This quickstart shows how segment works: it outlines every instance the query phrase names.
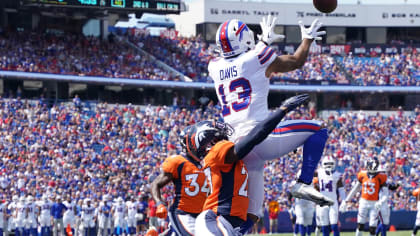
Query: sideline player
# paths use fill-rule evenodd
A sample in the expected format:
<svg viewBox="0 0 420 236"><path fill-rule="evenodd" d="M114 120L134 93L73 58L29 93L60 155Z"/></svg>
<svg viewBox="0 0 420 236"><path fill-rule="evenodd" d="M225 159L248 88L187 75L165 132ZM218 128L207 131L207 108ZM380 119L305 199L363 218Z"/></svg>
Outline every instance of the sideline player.
<svg viewBox="0 0 420 236"><path fill-rule="evenodd" d="M126 207L124 201L122 197L118 197L111 210L114 222L114 234L118 236L123 234L124 228L125 223L123 222L125 221Z"/></svg>
<svg viewBox="0 0 420 236"><path fill-rule="evenodd" d="M391 211L390 206L388 203L389 193L386 201L383 202L379 210L379 224L376 230L376 236L378 236L380 232L382 236L386 236L386 234L388 227L390 223L390 219ZM392 183L388 181L387 186L389 190L394 191L400 186L397 184ZM381 190L379 197L381 200L383 192Z"/></svg>
<svg viewBox="0 0 420 236"><path fill-rule="evenodd" d="M175 197L174 202L171 206L169 212L169 217L171 228L178 235L195 235L195 221L197 216L201 212L209 190L206 185L206 178L202 169L201 166L199 157L193 153L189 151L191 147L188 146L188 143L185 139L190 127L186 127L181 133L180 142L183 149L183 155L176 155L166 158L162 165L160 174L153 182L151 186L151 193L158 206L157 211L158 218L166 218L167 215L166 204L162 199L160 190L170 182L173 182L175 189Z"/></svg>
<svg viewBox="0 0 420 236"><path fill-rule="evenodd" d="M126 216L127 232L128 230L127 235L131 235L135 236L136 234L136 215L138 207L139 206L138 203L133 196L130 196L128 200L129 201L126 201L127 214Z"/></svg>
<svg viewBox="0 0 420 236"><path fill-rule="evenodd" d="M45 194L41 196L41 201L37 202L37 204L39 208L39 222L41 229L41 236L47 236L51 235L52 231L51 226L52 228L52 218L51 209L53 204L50 200L49 202L48 196Z"/></svg>
<svg viewBox="0 0 420 236"><path fill-rule="evenodd" d="M216 58L209 63L208 68L209 74L214 83L219 102L222 106L222 113L225 122L234 127L235 135L229 139L235 143L246 136L249 131L269 115L267 100L270 82L269 78L272 72L286 72L294 70L303 66L308 55L310 47L314 40L320 40L325 31L318 31L323 24L316 19L309 28L305 28L302 22L299 22L302 35L302 43L293 55L287 55L277 56L274 50L269 45L275 41L285 37L274 33L275 22L276 18L272 20L269 14L267 21L264 17L261 23L262 33L259 37L260 41L255 45L253 32L248 28L246 24L238 20L228 20L219 26L216 36L216 43L221 53L221 57ZM321 156L328 137L326 130L320 128L320 122L312 120L294 120L281 122L270 136L252 150L244 160L249 172L249 206L248 211L250 218L241 232L246 232L262 213L264 186L263 169L265 161L278 158L303 145L303 162L297 183L293 184L291 191L295 197L304 198L323 205L334 204L330 199L326 199L310 185L316 168Z"/></svg>
<svg viewBox="0 0 420 236"><path fill-rule="evenodd" d="M65 210L63 216L63 225L67 233L67 228L70 226L71 231L74 236L76 224L76 200L74 199L72 200L70 194L67 194L66 199L63 203L65 207Z"/></svg>
<svg viewBox="0 0 420 236"><path fill-rule="evenodd" d="M24 231L25 229L25 220L27 213L25 200L25 196L21 196L19 199L19 201L15 209L16 213L15 230L15 234L16 236L25 235Z"/></svg>
<svg viewBox="0 0 420 236"><path fill-rule="evenodd" d="M37 236L38 233L37 230L38 225L36 217L36 209L37 211L36 205L34 201L34 197L30 195L28 195L26 199L26 209L27 213L25 223L25 227L26 235L30 235Z"/></svg>
<svg viewBox="0 0 420 236"><path fill-rule="evenodd" d="M412 236L416 236L417 232L420 228L420 188L418 188L412 192L413 196L415 196L417 200L417 212L415 224L413 229Z"/></svg>
<svg viewBox="0 0 420 236"><path fill-rule="evenodd" d="M361 197L359 202L359 206L357 220L358 225L356 231L356 236L361 236L365 223L369 222L369 231L371 236L374 236L376 230L378 214L378 210L381 206L387 199L388 195L388 189L386 186L386 182L387 178L386 174L378 172L379 162L377 158L372 158L366 161L366 167L367 171L360 171L357 176L358 181L347 196L345 200L341 203L340 207L340 211L345 212L347 203L350 202L353 197L360 188L361 186ZM379 192L382 191L381 198L379 198Z"/></svg>
<svg viewBox="0 0 420 236"><path fill-rule="evenodd" d="M338 200L337 191L342 202L346 199L344 187L341 177L340 173L335 171L336 163L334 159L330 156L327 156L322 159L321 164L321 168L319 168L314 179L315 187L319 190L321 194L334 200L334 205L330 206L316 206L317 226L320 226L323 236L329 236L331 229L334 233L334 236L340 236L338 225Z"/></svg>
<svg viewBox="0 0 420 236"><path fill-rule="evenodd" d="M209 195L206 200L203 208L203 212L197 217L195 229L200 229L200 236L215 235L241 235L239 228L247 219L247 207L249 203L248 194L248 174L246 166L242 160L253 148L264 140L271 133L281 120L287 113L303 103L308 99L308 95L301 95L287 99L278 110L259 123L250 131L248 135L235 144L227 140L229 135L233 132L232 128L227 124L208 121L200 122L190 127L186 135L186 143L189 154L194 156L203 161L204 174L206 175L209 188Z"/></svg>
<svg viewBox="0 0 420 236"><path fill-rule="evenodd" d="M83 230L84 236L94 236L95 234L95 215L94 217L95 212L95 208L92 203L92 201L90 198L86 198L85 200L84 198L84 203L82 207L81 220L82 220Z"/></svg>
<svg viewBox="0 0 420 236"><path fill-rule="evenodd" d="M315 203L311 201L303 199L297 198L295 198L295 204L296 222L296 226L301 236L310 235L311 233L311 226L313 222L313 219L315 211Z"/></svg>
<svg viewBox="0 0 420 236"><path fill-rule="evenodd" d="M110 215L111 209L111 199L110 195L106 194L105 193L102 197L102 201L100 203L98 207L98 236L107 236L111 234L111 219Z"/></svg>

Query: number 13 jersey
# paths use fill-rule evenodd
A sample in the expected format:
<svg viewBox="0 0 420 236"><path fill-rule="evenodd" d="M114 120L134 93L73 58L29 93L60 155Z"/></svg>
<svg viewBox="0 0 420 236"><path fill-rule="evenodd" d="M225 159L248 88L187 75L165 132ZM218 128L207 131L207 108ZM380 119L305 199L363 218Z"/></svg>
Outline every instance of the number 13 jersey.
<svg viewBox="0 0 420 236"><path fill-rule="evenodd" d="M265 74L267 67L274 61L277 56L274 50L263 43L259 42L254 49L235 57L229 58L217 58L211 61L208 66L209 74L214 83L219 102L222 107L222 112L225 122L233 126L236 132L246 132L253 127L252 123L261 121L267 117L269 113L267 100L269 89L269 80Z"/></svg>
<svg viewBox="0 0 420 236"><path fill-rule="evenodd" d="M379 200L379 192L381 187L386 183L387 179L387 178L386 174L382 173L378 173L375 175L369 176L367 172L365 171L360 171L357 176L358 179L362 186L362 193L361 197L366 200L375 201Z"/></svg>

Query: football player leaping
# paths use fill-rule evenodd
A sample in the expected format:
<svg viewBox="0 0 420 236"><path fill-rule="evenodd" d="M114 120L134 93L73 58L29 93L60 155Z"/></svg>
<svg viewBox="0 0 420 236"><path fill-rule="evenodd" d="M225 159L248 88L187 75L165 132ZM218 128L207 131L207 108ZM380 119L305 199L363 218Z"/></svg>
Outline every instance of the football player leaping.
<svg viewBox="0 0 420 236"><path fill-rule="evenodd" d="M330 234L330 229L334 231L334 236L340 235L338 227L338 201L337 190L340 198L342 200L346 199L345 192L341 178L341 174L335 171L336 163L334 159L330 156L327 156L322 159L321 166L317 172L317 177L314 181L321 194L334 200L334 205L330 206L316 206L317 226L320 226L323 236L326 236Z"/></svg>
<svg viewBox="0 0 420 236"><path fill-rule="evenodd" d="M254 34L241 20L229 20L220 25L216 35L216 43L221 52L221 56L211 61L208 66L209 74L213 80L219 102L222 106L222 113L225 122L232 126L235 131L235 136L230 139L235 143L244 138L250 130L265 119L269 114L267 99L270 82L269 78L272 72L286 72L294 70L303 66L308 55L311 44L315 40L320 40L325 31L318 31L322 25L318 20L314 21L311 26L307 28L299 21L302 35L302 43L293 55L285 55L277 56L274 50L269 45L275 41L285 37L274 33L275 19L268 16L267 21L264 17L261 23L262 33L259 37L260 41L255 45ZM292 193L295 197L304 198L322 204L333 204L332 200L326 198L311 186L315 169L320 159L328 137L326 129L321 129L319 122L308 120L282 121L269 137L253 149L244 160L249 172L249 199L248 218L240 232L246 232L260 216L264 198L263 169L265 161L278 158L303 145L303 162L300 176L297 183L292 188Z"/></svg>
<svg viewBox="0 0 420 236"><path fill-rule="evenodd" d="M386 185L387 176L383 173L378 173L379 162L377 158L373 158L366 161L366 167L367 171L360 171L357 176L358 181L347 196L345 201L341 203L340 208L342 212L346 211L346 205L353 197L357 191L359 191L360 187L362 188L361 193L361 197L359 202L359 206L357 220L358 225L355 236L361 236L365 223L369 222L369 231L371 236L374 236L375 234L377 223L378 213L381 206L387 199L388 193L388 189ZM379 192L382 191L381 198L379 198Z"/></svg>

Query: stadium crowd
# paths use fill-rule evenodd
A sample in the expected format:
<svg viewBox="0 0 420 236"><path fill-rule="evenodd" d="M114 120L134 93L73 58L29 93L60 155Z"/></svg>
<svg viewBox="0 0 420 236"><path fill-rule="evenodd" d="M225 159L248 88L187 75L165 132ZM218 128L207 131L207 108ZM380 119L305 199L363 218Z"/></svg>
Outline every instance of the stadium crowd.
<svg viewBox="0 0 420 236"><path fill-rule="evenodd" d="M130 37L130 41L131 41L157 58L197 82L209 82L211 81L208 76L207 67L209 60L213 57L210 48L202 39L201 36L193 37L186 37L176 36L172 38L161 36L162 37L151 36L146 33L138 34L136 36Z"/></svg>
<svg viewBox="0 0 420 236"><path fill-rule="evenodd" d="M107 40L102 40L97 37L69 33L59 34L44 34L32 32L8 32L0 35L0 70L30 72L50 73L57 74L88 76L98 76L120 78L144 79L155 80L177 80L178 78L162 69L148 57L139 55L134 49L112 37Z"/></svg>
<svg viewBox="0 0 420 236"><path fill-rule="evenodd" d="M272 73L271 78L272 83L274 83L282 81L287 82L287 81L291 82L300 80L313 81L335 81L342 84L349 84L348 80L344 74L338 66L335 60L332 56L327 54L323 54L317 55L311 54L302 68L290 72L284 73Z"/></svg>
<svg viewBox="0 0 420 236"><path fill-rule="evenodd" d="M211 104L203 109L189 109L176 106L141 107L129 105L112 105L101 103L88 107L76 99L71 103L61 103L48 108L43 100L33 102L17 99L0 99L0 149L1 195L3 200L10 201L13 195L31 195L38 198L43 194L54 195L74 195L81 199L88 197L99 202L104 194L110 194L111 198L137 196L148 192L150 182L158 175L160 164L167 156L181 151L177 136L181 129L202 119L218 119L218 107ZM420 173L419 137L420 129L420 109L418 106L411 116L394 115L389 117L378 115L367 115L361 112L349 112L323 119L330 129L330 139L323 155L330 155L337 159L337 170L342 173L348 191L358 169L363 167L363 161L369 156L377 156L392 181L402 184L401 189L394 193L392 200L393 209L415 209L414 199L410 196L409 191L418 186ZM285 203L288 186L295 177L294 171L300 163L301 149L296 152L267 163L265 171L267 197L276 198ZM316 118L316 113L305 108L291 113L291 118L311 119ZM164 194L169 203L172 198L173 187L167 187Z"/></svg>
<svg viewBox="0 0 420 236"><path fill-rule="evenodd" d="M382 54L379 56L368 57L360 56L354 56L350 54L342 59L342 62L347 72L352 75L354 80L357 85L382 85L405 86L420 86L420 75L419 71L420 61L420 54L416 51L398 54Z"/></svg>
<svg viewBox="0 0 420 236"><path fill-rule="evenodd" d="M64 74L87 76L99 76L121 78L160 80L179 80L179 77L160 67L155 61L148 57L139 55L133 48L113 37L107 40L101 40L100 38L69 33L55 34L42 34L34 32L4 32L0 37L0 70ZM365 56L355 56L351 54L344 57L335 57L329 54L310 55L303 68L292 72L271 74L271 83L277 83L303 81L334 81L340 84L373 85L420 86L419 62L419 55L417 51L398 54L388 54ZM172 38L151 36L146 32L132 36L128 36L131 41L152 55L195 81L202 82L211 82L207 70L207 63L215 56L214 47L206 43L200 36L187 38L179 36ZM344 68L339 67L340 62ZM350 76L353 80L349 81Z"/></svg>

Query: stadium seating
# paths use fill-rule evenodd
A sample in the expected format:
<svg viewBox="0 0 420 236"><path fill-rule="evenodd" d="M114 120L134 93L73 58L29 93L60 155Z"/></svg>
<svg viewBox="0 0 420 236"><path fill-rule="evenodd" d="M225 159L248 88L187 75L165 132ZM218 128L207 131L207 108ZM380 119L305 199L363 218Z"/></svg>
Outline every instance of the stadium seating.
<svg viewBox="0 0 420 236"><path fill-rule="evenodd" d="M129 105L110 105L101 103L87 107L76 100L72 103L58 104L48 109L41 101L25 101L18 99L0 99L0 156L1 160L0 171L8 184L3 187L3 198L8 199L14 195L32 193L38 198L42 193L59 194L79 191L81 198L89 196L98 202L104 192L109 192L116 196L138 195L146 192L151 181L158 175L160 164L167 156L182 151L177 139L181 129L200 120L218 118L218 108L210 105L203 110L175 107L141 107ZM420 108L416 108L412 115L407 117L396 115L389 117L379 116L370 116L357 112L350 112L324 119L330 131L330 139L324 154L337 158L337 171L341 171L348 191L355 177L355 173L363 167L363 161L370 156L377 156L392 180L401 183L402 189L395 193L392 201L393 209L415 209L415 202L408 192L418 185L420 173L419 143L420 117ZM301 161L301 149L268 163L265 169L266 195L286 201L288 186L295 177L295 173ZM314 115L304 107L290 115L287 119L310 119ZM172 200L173 186L168 185L163 192L168 201ZM36 185L32 180L36 176Z"/></svg>

